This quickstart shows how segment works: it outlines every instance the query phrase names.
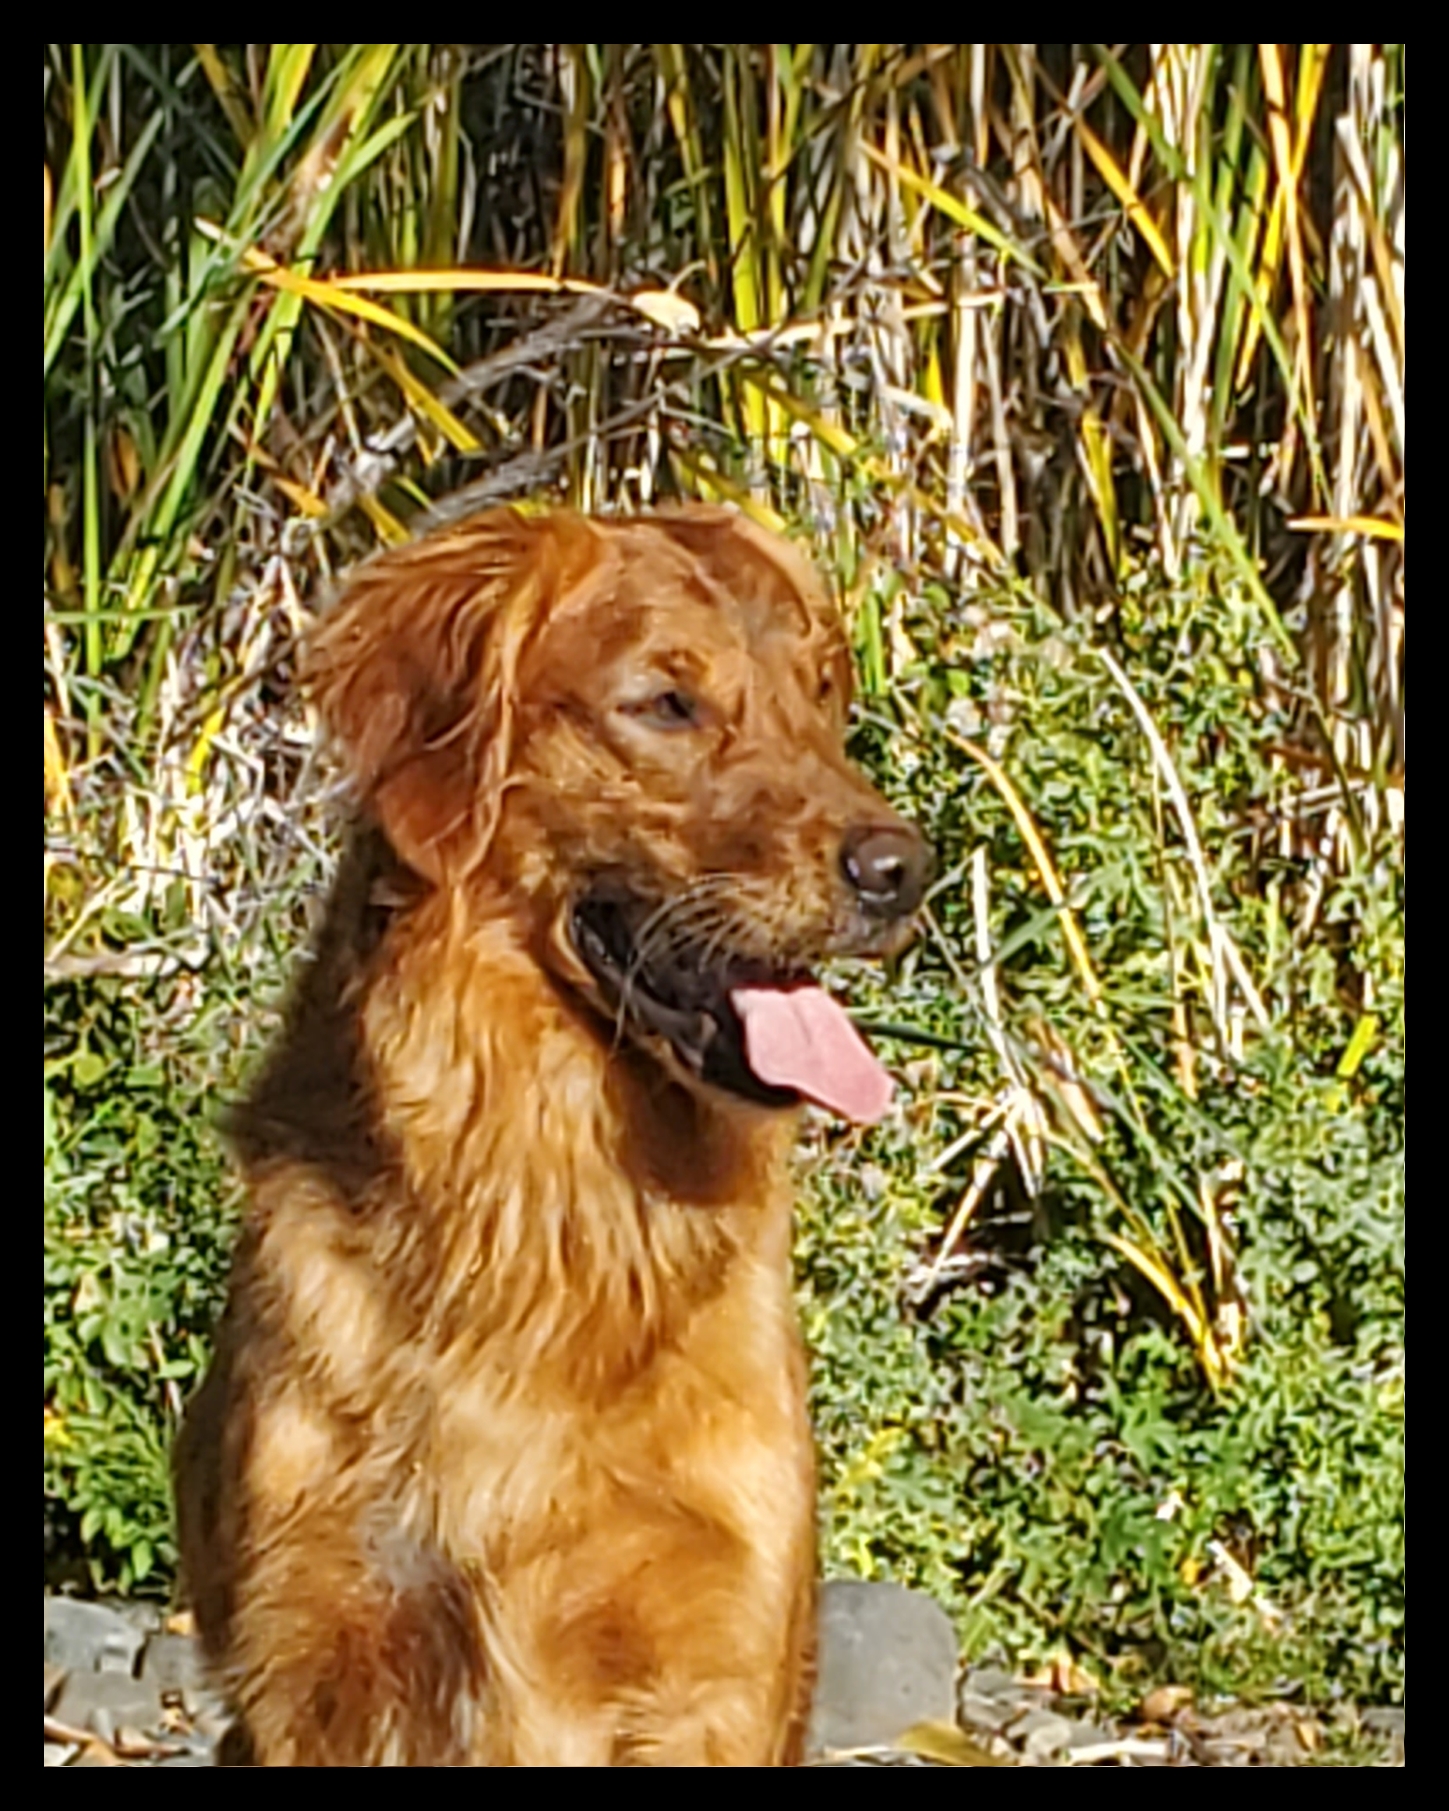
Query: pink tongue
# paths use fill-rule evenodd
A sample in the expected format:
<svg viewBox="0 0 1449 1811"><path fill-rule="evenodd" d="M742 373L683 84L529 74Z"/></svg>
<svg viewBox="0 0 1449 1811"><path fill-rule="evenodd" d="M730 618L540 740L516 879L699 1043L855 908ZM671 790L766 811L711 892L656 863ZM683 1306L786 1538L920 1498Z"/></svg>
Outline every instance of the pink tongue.
<svg viewBox="0 0 1449 1811"><path fill-rule="evenodd" d="M746 1057L755 1075L766 1084L794 1089L805 1098L860 1123L873 1123L886 1113L895 1089L892 1081L839 1006L818 987L804 984L786 988L748 987L733 989L730 998L744 1026Z"/></svg>

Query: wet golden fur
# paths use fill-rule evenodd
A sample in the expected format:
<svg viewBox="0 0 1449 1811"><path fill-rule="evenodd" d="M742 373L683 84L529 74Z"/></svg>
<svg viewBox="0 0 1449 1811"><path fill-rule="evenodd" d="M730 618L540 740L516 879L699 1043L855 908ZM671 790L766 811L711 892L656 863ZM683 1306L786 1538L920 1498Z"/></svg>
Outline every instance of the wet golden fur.
<svg viewBox="0 0 1449 1811"><path fill-rule="evenodd" d="M813 1460L790 1278L789 1150L795 1119L708 1088L610 1020L567 932L580 879L600 869L644 877L679 934L800 960L871 946L840 878L840 840L852 825L899 823L841 752L848 663L835 612L795 551L729 512L695 508L631 521L493 512L363 566L320 630L310 659L312 693L359 786L362 814L281 1040L234 1129L251 1200L213 1370L191 1409L177 1456L184 1572L207 1653L242 1713L237 1755L267 1763L782 1763L799 1758L811 1676L815 1562ZM675 734L646 701L662 685L700 698L700 721Z"/></svg>

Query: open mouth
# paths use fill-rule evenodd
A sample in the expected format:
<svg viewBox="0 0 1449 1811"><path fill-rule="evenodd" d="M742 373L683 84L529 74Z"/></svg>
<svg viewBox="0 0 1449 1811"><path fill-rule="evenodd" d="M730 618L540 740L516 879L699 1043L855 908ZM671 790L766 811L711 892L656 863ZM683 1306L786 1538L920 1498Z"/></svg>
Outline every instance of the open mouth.
<svg viewBox="0 0 1449 1811"><path fill-rule="evenodd" d="M768 962L721 953L715 946L645 936L651 908L622 889L602 885L575 902L571 917L572 940L609 1010L633 1035L665 1040L683 1068L702 1082L759 1105L784 1109L806 1099L857 1122L871 1123L886 1113L894 1084L837 1003L804 972L774 968Z"/></svg>

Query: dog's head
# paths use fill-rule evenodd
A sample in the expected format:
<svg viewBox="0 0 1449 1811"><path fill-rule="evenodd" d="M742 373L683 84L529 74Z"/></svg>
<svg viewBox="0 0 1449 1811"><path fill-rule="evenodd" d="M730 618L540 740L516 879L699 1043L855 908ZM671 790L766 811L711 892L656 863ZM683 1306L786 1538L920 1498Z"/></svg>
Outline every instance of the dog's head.
<svg viewBox="0 0 1449 1811"><path fill-rule="evenodd" d="M808 566L788 543L724 509L693 507L630 520L493 511L363 566L314 641L313 692L394 852L423 878L511 913L553 976L691 1084L770 1106L809 1097L863 1120L883 1112L890 1085L841 1012L809 979L812 965L834 954L885 954L903 942L927 878L924 844L845 758L843 738L851 670L838 616Z"/></svg>

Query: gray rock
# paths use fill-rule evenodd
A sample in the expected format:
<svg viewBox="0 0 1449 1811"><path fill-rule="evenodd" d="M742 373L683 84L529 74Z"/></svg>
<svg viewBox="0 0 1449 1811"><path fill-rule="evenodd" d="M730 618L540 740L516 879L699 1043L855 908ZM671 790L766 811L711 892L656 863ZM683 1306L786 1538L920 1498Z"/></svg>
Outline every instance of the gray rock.
<svg viewBox="0 0 1449 1811"><path fill-rule="evenodd" d="M64 1597L45 1598L44 1661L75 1671L95 1670L130 1675L144 1637L125 1617L104 1606Z"/></svg>
<svg viewBox="0 0 1449 1811"><path fill-rule="evenodd" d="M1094 1747L1117 1739L1118 1732L1113 1728L1081 1720L1070 1720L1070 1731L1066 1743L1066 1751L1071 1752Z"/></svg>
<svg viewBox="0 0 1449 1811"><path fill-rule="evenodd" d="M963 1726L980 1731L998 1732L1003 1729L1014 1713L1013 1705L995 1697L981 1695L968 1687L963 1687L959 1695L957 1706L958 1717Z"/></svg>
<svg viewBox="0 0 1449 1811"><path fill-rule="evenodd" d="M104 1598L99 1600L101 1606L119 1616L145 1637L162 1629L165 1623L166 1613L163 1605L153 1600L143 1599Z"/></svg>
<svg viewBox="0 0 1449 1811"><path fill-rule="evenodd" d="M963 1687L983 1698L1003 1698L1014 1701L1019 1699L1025 1689L1010 1672L994 1667L985 1666L969 1668L963 1681Z"/></svg>
<svg viewBox="0 0 1449 1811"><path fill-rule="evenodd" d="M140 1676L158 1691L198 1692L204 1685L199 1654L195 1640L182 1634L157 1633L147 1640L141 1657Z"/></svg>
<svg viewBox="0 0 1449 1811"><path fill-rule="evenodd" d="M67 1676L51 1712L58 1721L71 1727L87 1729L109 1742L120 1727L154 1728L161 1710L158 1692L149 1685L128 1675L107 1671L73 1671Z"/></svg>
<svg viewBox="0 0 1449 1811"><path fill-rule="evenodd" d="M1069 1746L1075 1726L1071 1719L1051 1710L1039 1708L1027 1711L1012 1727L1011 1737L1021 1745L1026 1756L1038 1760L1046 1760L1063 1751Z"/></svg>
<svg viewBox="0 0 1449 1811"><path fill-rule="evenodd" d="M1361 1721L1364 1728L1375 1733L1403 1738L1405 1733L1405 1707L1371 1707L1362 1712Z"/></svg>
<svg viewBox="0 0 1449 1811"><path fill-rule="evenodd" d="M932 1598L894 1584L840 1579L826 1583L821 1594L819 1668L809 1739L810 1752L888 1745L913 1724L923 1720L952 1720L957 1662L955 1633L948 1616Z"/></svg>

